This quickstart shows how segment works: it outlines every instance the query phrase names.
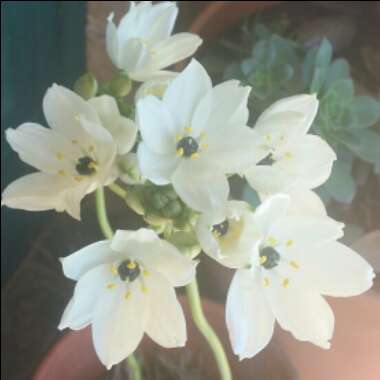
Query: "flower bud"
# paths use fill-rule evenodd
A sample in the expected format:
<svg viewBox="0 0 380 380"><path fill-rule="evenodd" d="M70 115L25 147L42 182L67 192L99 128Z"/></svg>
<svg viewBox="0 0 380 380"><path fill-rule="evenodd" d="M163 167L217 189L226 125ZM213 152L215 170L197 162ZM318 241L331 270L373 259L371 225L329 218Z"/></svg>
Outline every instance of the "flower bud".
<svg viewBox="0 0 380 380"><path fill-rule="evenodd" d="M91 99L89 98L95 97L98 91L98 84L97 80L93 74L91 73L87 73L78 78L74 85L74 91L79 95L86 100Z"/></svg>
<svg viewBox="0 0 380 380"><path fill-rule="evenodd" d="M124 73L120 73L120 74L112 79L109 84L109 89L113 96L117 98L122 98L127 96L130 92L132 88L132 82L130 78L125 74Z"/></svg>

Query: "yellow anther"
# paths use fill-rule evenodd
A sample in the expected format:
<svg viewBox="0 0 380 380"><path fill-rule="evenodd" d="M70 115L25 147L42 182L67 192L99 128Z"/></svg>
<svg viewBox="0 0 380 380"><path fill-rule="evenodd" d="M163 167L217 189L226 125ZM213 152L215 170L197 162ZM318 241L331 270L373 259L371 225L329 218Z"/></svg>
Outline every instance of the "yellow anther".
<svg viewBox="0 0 380 380"><path fill-rule="evenodd" d="M292 153L290 152L286 152L284 156L286 159L292 159L293 157Z"/></svg>
<svg viewBox="0 0 380 380"><path fill-rule="evenodd" d="M73 139L72 141L72 145L73 144L75 145L79 143L79 141L75 139Z"/></svg>
<svg viewBox="0 0 380 380"><path fill-rule="evenodd" d="M290 261L289 265L290 263L290 267L291 265L294 269L298 270L300 268L299 264L295 261Z"/></svg>
<svg viewBox="0 0 380 380"><path fill-rule="evenodd" d="M124 297L126 300L130 298L131 296L131 292L129 291L127 291L124 296Z"/></svg>
<svg viewBox="0 0 380 380"><path fill-rule="evenodd" d="M180 141L183 137L183 135L181 134L177 134L176 137L176 141Z"/></svg>
<svg viewBox="0 0 380 380"><path fill-rule="evenodd" d="M137 266L137 264L135 262L131 261L127 264L127 268L132 270L133 268L134 270Z"/></svg>
<svg viewBox="0 0 380 380"><path fill-rule="evenodd" d="M176 152L177 156L182 157L184 154L184 149L182 148L178 148Z"/></svg>
<svg viewBox="0 0 380 380"><path fill-rule="evenodd" d="M291 247L293 244L294 243L293 240L289 240L286 242L286 245L287 247Z"/></svg>
<svg viewBox="0 0 380 380"><path fill-rule="evenodd" d="M190 158L193 159L197 159L199 157L199 153L198 152L194 152L196 153L191 154Z"/></svg>
<svg viewBox="0 0 380 380"><path fill-rule="evenodd" d="M143 293L147 293L148 292L148 288L144 285L141 286L141 290Z"/></svg>
<svg viewBox="0 0 380 380"><path fill-rule="evenodd" d="M282 284L284 288L287 288L289 285L289 280L290 279L287 278L283 279Z"/></svg>
<svg viewBox="0 0 380 380"><path fill-rule="evenodd" d="M58 170L58 175L63 176L67 175L66 174L66 173L63 169L59 169L61 170Z"/></svg>
<svg viewBox="0 0 380 380"><path fill-rule="evenodd" d="M265 256L261 256L260 259L260 263L261 265L265 263L267 260L268 259L267 256L263 255Z"/></svg>
<svg viewBox="0 0 380 380"><path fill-rule="evenodd" d="M187 133L192 133L193 129L190 127L186 127L185 130Z"/></svg>
<svg viewBox="0 0 380 380"><path fill-rule="evenodd" d="M264 287L268 287L270 284L270 280L267 276L266 278L265 276L263 284Z"/></svg>
<svg viewBox="0 0 380 380"><path fill-rule="evenodd" d="M202 144L201 147L202 149L206 149L210 146L207 144Z"/></svg>
<svg viewBox="0 0 380 380"><path fill-rule="evenodd" d="M144 277L145 276L149 276L150 274L150 272L149 271L145 269L143 272Z"/></svg>
<svg viewBox="0 0 380 380"><path fill-rule="evenodd" d="M111 289L110 290L116 287L116 284L112 283L108 283L110 284L107 284L107 289Z"/></svg>
<svg viewBox="0 0 380 380"><path fill-rule="evenodd" d="M114 265L112 265L111 268L111 272L115 275L119 274L118 273L117 267Z"/></svg>
<svg viewBox="0 0 380 380"><path fill-rule="evenodd" d="M81 182L83 179L83 177L79 176L74 176L74 180L78 182Z"/></svg>
<svg viewBox="0 0 380 380"><path fill-rule="evenodd" d="M59 152L56 154L56 158L59 160L63 160L64 158L64 157L63 153Z"/></svg>
<svg viewBox="0 0 380 380"><path fill-rule="evenodd" d="M90 162L88 165L89 168L92 169L97 169L98 166L96 162Z"/></svg>
<svg viewBox="0 0 380 380"><path fill-rule="evenodd" d="M269 242L267 243L273 246L277 245L277 239L272 236L269 236L267 240Z"/></svg>
<svg viewBox="0 0 380 380"><path fill-rule="evenodd" d="M201 132L199 138L201 140L205 138L206 137L206 133L205 132Z"/></svg>
<svg viewBox="0 0 380 380"><path fill-rule="evenodd" d="M272 137L271 134L267 134L266 137L267 140L270 141L271 141Z"/></svg>
<svg viewBox="0 0 380 380"><path fill-rule="evenodd" d="M89 148L89 152L93 152L95 149L96 148L92 145L90 145Z"/></svg>

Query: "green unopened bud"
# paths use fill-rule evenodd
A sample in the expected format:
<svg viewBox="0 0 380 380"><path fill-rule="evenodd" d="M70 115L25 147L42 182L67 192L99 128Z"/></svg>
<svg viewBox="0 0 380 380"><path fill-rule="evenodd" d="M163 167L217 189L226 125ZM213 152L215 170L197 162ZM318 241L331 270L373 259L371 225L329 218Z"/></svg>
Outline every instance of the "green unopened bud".
<svg viewBox="0 0 380 380"><path fill-rule="evenodd" d="M156 210L160 210L162 209L168 204L169 200L165 195L165 194L158 192L157 192L153 194L152 201L153 205Z"/></svg>
<svg viewBox="0 0 380 380"><path fill-rule="evenodd" d="M112 94L113 95L118 98L121 98L127 96L130 92L132 88L132 82L130 78L125 74L124 73L120 73L120 74L111 80L109 84L109 89Z"/></svg>
<svg viewBox="0 0 380 380"><path fill-rule="evenodd" d="M137 157L136 153L128 153L120 158L118 162L118 167L120 171L120 176L121 180L127 184L139 184L143 183L141 173L139 169Z"/></svg>
<svg viewBox="0 0 380 380"><path fill-rule="evenodd" d="M176 200L174 200L169 203L166 206L162 211L162 214L167 217L170 218L175 218L179 216L181 214L182 208L180 201Z"/></svg>
<svg viewBox="0 0 380 380"><path fill-rule="evenodd" d="M199 243L194 232L194 231L187 232L179 231L172 234L168 240L171 243L177 247L182 254L190 258L196 257L201 251Z"/></svg>
<svg viewBox="0 0 380 380"><path fill-rule="evenodd" d="M93 74L91 73L87 73L83 75L75 82L74 87L74 91L79 95L86 100L95 97L98 91L98 84L97 80Z"/></svg>

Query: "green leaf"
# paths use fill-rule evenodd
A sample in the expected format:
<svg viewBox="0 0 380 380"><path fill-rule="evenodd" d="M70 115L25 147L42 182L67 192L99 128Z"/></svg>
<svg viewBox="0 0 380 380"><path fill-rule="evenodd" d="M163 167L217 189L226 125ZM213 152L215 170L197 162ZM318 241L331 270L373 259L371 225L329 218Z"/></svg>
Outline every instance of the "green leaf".
<svg viewBox="0 0 380 380"><path fill-rule="evenodd" d="M344 160L338 160L334 162L334 163L330 177L324 185L325 189L332 198L340 202L350 204L355 196L356 190L356 185L352 175L352 165Z"/></svg>
<svg viewBox="0 0 380 380"><path fill-rule="evenodd" d="M324 102L332 103L333 102L337 104L350 104L354 97L354 85L352 79L340 79L342 80L335 81L330 87L323 98Z"/></svg>
<svg viewBox="0 0 380 380"><path fill-rule="evenodd" d="M359 96L354 98L352 106L352 111L354 115L355 122L353 126L357 128L367 128L372 126L380 120L380 103L374 99L368 96L362 95L364 96Z"/></svg>
<svg viewBox="0 0 380 380"><path fill-rule="evenodd" d="M319 93L325 83L326 77L328 72L327 68L323 67L316 67L314 71L311 83L309 87L309 92L312 93Z"/></svg>
<svg viewBox="0 0 380 380"><path fill-rule="evenodd" d="M331 44L328 40L328 39L324 38L321 43L316 54L315 61L315 65L318 67L326 67L330 65L332 59L333 53L333 49Z"/></svg>
<svg viewBox="0 0 380 380"><path fill-rule="evenodd" d="M350 77L350 73L349 64L347 60L343 59L336 59L329 67L327 72L325 85L324 90L326 91L331 84L338 80L345 79L349 79Z"/></svg>

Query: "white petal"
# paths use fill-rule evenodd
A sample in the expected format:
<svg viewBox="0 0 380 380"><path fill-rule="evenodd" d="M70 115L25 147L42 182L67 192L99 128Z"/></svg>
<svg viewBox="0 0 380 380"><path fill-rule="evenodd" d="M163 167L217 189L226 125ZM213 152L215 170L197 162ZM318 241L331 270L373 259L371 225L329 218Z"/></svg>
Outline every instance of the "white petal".
<svg viewBox="0 0 380 380"><path fill-rule="evenodd" d="M109 369L127 357L135 351L143 336L148 315L147 298L140 288L139 281L135 281L131 283L128 297L126 297L126 290L121 287L117 287L103 294L99 299L94 312L92 326L92 333L95 349L98 356L102 363Z"/></svg>
<svg viewBox="0 0 380 380"><path fill-rule="evenodd" d="M158 185L165 185L171 182L172 176L180 160L175 154L157 154L152 151L142 142L139 145L137 154L138 158L139 166L143 177L147 178L152 182Z"/></svg>
<svg viewBox="0 0 380 380"><path fill-rule="evenodd" d="M218 241L214 235L211 230L211 226L216 223L211 222L207 215L203 213L198 220L196 227L196 234L203 251L211 257L215 259L217 258L220 250L219 246Z"/></svg>
<svg viewBox="0 0 380 380"><path fill-rule="evenodd" d="M156 233L148 229L142 228L136 231L117 230L114 236L111 247L115 251L123 253L140 261L149 269L150 268L162 275L168 280L173 287L177 287L186 285L193 280L197 263L186 257L181 254L176 247L166 241L159 238Z"/></svg>
<svg viewBox="0 0 380 380"><path fill-rule="evenodd" d="M92 268L81 277L75 287L73 298L63 314L61 321L59 325L58 329L70 328L74 330L78 330L86 326L91 322L95 306L99 298L105 292L109 291L106 285L112 281L112 274L110 269L110 265L104 265L104 264Z"/></svg>
<svg viewBox="0 0 380 380"><path fill-rule="evenodd" d="M225 174L238 173L242 173L265 157L266 154L259 148L260 142L255 132L248 127L240 126L230 130L224 130L221 128L220 134L214 134L211 136L206 135L204 142L208 147L200 154L204 155L204 159L210 163L208 164L218 166Z"/></svg>
<svg viewBox="0 0 380 380"><path fill-rule="evenodd" d="M88 103L94 108L98 115L104 127L105 127L111 131L117 126L119 120L120 114L115 98L108 95L101 95L88 100Z"/></svg>
<svg viewBox="0 0 380 380"><path fill-rule="evenodd" d="M289 194L290 198L289 215L305 215L325 217L327 216L327 212L325 207L322 201L318 195L314 192L310 190L298 189L293 189Z"/></svg>
<svg viewBox="0 0 380 380"><path fill-rule="evenodd" d="M137 118L142 137L144 142L152 152L164 154L175 153L176 143L176 138L177 130L172 118L165 104L154 96L148 96L139 100L137 104Z"/></svg>
<svg viewBox="0 0 380 380"><path fill-rule="evenodd" d="M130 119L121 116L118 129L113 136L118 146L118 152L120 155L128 153L132 149L135 144L138 130L136 124Z"/></svg>
<svg viewBox="0 0 380 380"><path fill-rule="evenodd" d="M270 285L265 289L273 312L278 322L283 329L291 332L296 339L303 341L309 341L316 345L326 349L330 348L330 340L332 336L334 327L334 315L328 303L316 292L310 289L306 289L298 284L294 286L290 279L289 287L282 286L282 279L277 276L272 276Z"/></svg>
<svg viewBox="0 0 380 380"><path fill-rule="evenodd" d="M161 7L158 15L154 17L153 23L151 23L149 33L149 39L152 44L156 43L160 41L168 38L171 34L173 30L176 19L178 15L178 8L175 2L164 2L155 5L156 8Z"/></svg>
<svg viewBox="0 0 380 380"><path fill-rule="evenodd" d="M210 78L201 64L197 61L193 59L183 72L180 73L172 82L166 90L163 100L174 119L174 121L177 126L182 128L190 126L193 114L200 100L212 87Z"/></svg>
<svg viewBox="0 0 380 380"><path fill-rule="evenodd" d="M107 20L106 37L106 48L108 55L114 64L115 66L119 67L118 57L119 51L118 52L119 47L118 36L117 30L115 25L113 22L113 18L114 14L112 13L111 13Z"/></svg>
<svg viewBox="0 0 380 380"><path fill-rule="evenodd" d="M187 205L196 210L206 212L223 206L228 197L229 191L229 184L223 172L211 166L206 162L200 159L196 160L183 159L172 176L172 183L177 193Z"/></svg>
<svg viewBox="0 0 380 380"><path fill-rule="evenodd" d="M315 248L311 248L306 251L300 252L298 254L300 265L306 271L305 276L316 290L323 294L336 297L346 297L358 295L368 290L373 284L374 273L372 267L357 253L348 247L338 242L334 241Z"/></svg>
<svg viewBox="0 0 380 380"><path fill-rule="evenodd" d="M263 236L265 236L275 223L286 215L288 211L290 200L289 196L284 194L279 194L267 198L254 212L254 219L256 223L258 229Z"/></svg>
<svg viewBox="0 0 380 380"><path fill-rule="evenodd" d="M281 160L277 161L275 166L282 169L292 177L297 177L297 183L300 187L311 189L319 186L325 182L329 177L331 173L333 163L336 159L336 154L328 144L318 136L312 135L307 135L294 140L292 145ZM286 156L287 152L291 156Z"/></svg>
<svg viewBox="0 0 380 380"><path fill-rule="evenodd" d="M45 174L38 172L21 177L10 184L2 193L2 204L15 209L23 209L29 211L41 211L53 209L57 211L63 211L67 210L74 218L79 219L79 199L75 209L67 201L68 194L72 191L76 191L72 181L66 177ZM87 192L84 188L79 198L82 198Z"/></svg>
<svg viewBox="0 0 380 380"><path fill-rule="evenodd" d="M118 56L119 67L127 73L131 79L135 80L139 80L139 73L144 72L149 65L151 58L151 54L149 49L147 45L139 38L128 39L127 41L122 41L119 36L120 45L119 43L119 58Z"/></svg>
<svg viewBox="0 0 380 380"><path fill-rule="evenodd" d="M251 88L240 86L240 82L235 80L230 80L217 85L202 98L195 112L192 122L193 129L204 130L208 134L219 136L224 134L225 131L233 128L245 126L248 120L249 113L247 103Z"/></svg>
<svg viewBox="0 0 380 380"><path fill-rule="evenodd" d="M245 172L245 176L247 180L251 187L261 194L265 196L278 193L286 193L292 190L297 182L298 177L287 172L281 168L274 165L269 166L263 165L255 165L250 168Z"/></svg>
<svg viewBox="0 0 380 380"><path fill-rule="evenodd" d="M261 286L259 277L249 270L238 270L233 279L228 292L226 307L226 320L232 346L235 354L239 356L240 360L252 357L265 348L271 339L273 334L275 319Z"/></svg>
<svg viewBox="0 0 380 380"><path fill-rule="evenodd" d="M202 43L202 39L198 36L192 33L178 33L166 39L160 41L153 46L154 52L152 59L152 64L157 70L165 68L173 64L193 55L198 48Z"/></svg>
<svg viewBox="0 0 380 380"><path fill-rule="evenodd" d="M45 117L49 125L55 130L70 139L77 140L81 143L88 141L88 135L84 130L78 118L80 116L86 119L89 123L96 124L100 123L99 119L94 109L83 99L72 91L64 87L55 84L47 90L43 100L43 109Z"/></svg>
<svg viewBox="0 0 380 380"><path fill-rule="evenodd" d="M186 328L186 321L181 306L178 301L174 290L168 280L158 274L153 272L150 276L145 277L149 302L150 313L146 328L146 334L158 344L166 348L181 347L185 345L187 339Z"/></svg>
<svg viewBox="0 0 380 380"><path fill-rule="evenodd" d="M135 95L135 102L137 103L139 99L141 99L149 95L152 95L162 99L165 92L168 86L172 81L178 73L174 72L168 72L168 74L146 81L139 87Z"/></svg>
<svg viewBox="0 0 380 380"><path fill-rule="evenodd" d="M257 121L256 124L257 131L261 133L269 133L272 131L268 129L272 124L274 129L276 124L271 121L280 120L277 116L278 113L282 113L286 116L286 112L290 112L289 117L293 112L302 114L302 119L297 122L298 135L306 134L308 131L317 113L319 103L315 94L313 95L304 94L288 97L280 100L276 102L263 112ZM283 120L287 120L284 116Z"/></svg>
<svg viewBox="0 0 380 380"><path fill-rule="evenodd" d="M57 174L59 170L72 171L73 167L72 162L79 158L81 153L79 148L74 145L62 135L52 130L33 123L24 123L16 129L7 129L6 134L7 142L11 145L12 149L18 153L21 160L46 173L53 174ZM65 159L59 159L60 154Z"/></svg>
<svg viewBox="0 0 380 380"><path fill-rule="evenodd" d="M110 262L114 259L116 255L112 251L110 245L110 241L104 240L89 245L79 250L68 256L61 259L64 275L70 279L77 280L87 272L93 268L105 263Z"/></svg>

